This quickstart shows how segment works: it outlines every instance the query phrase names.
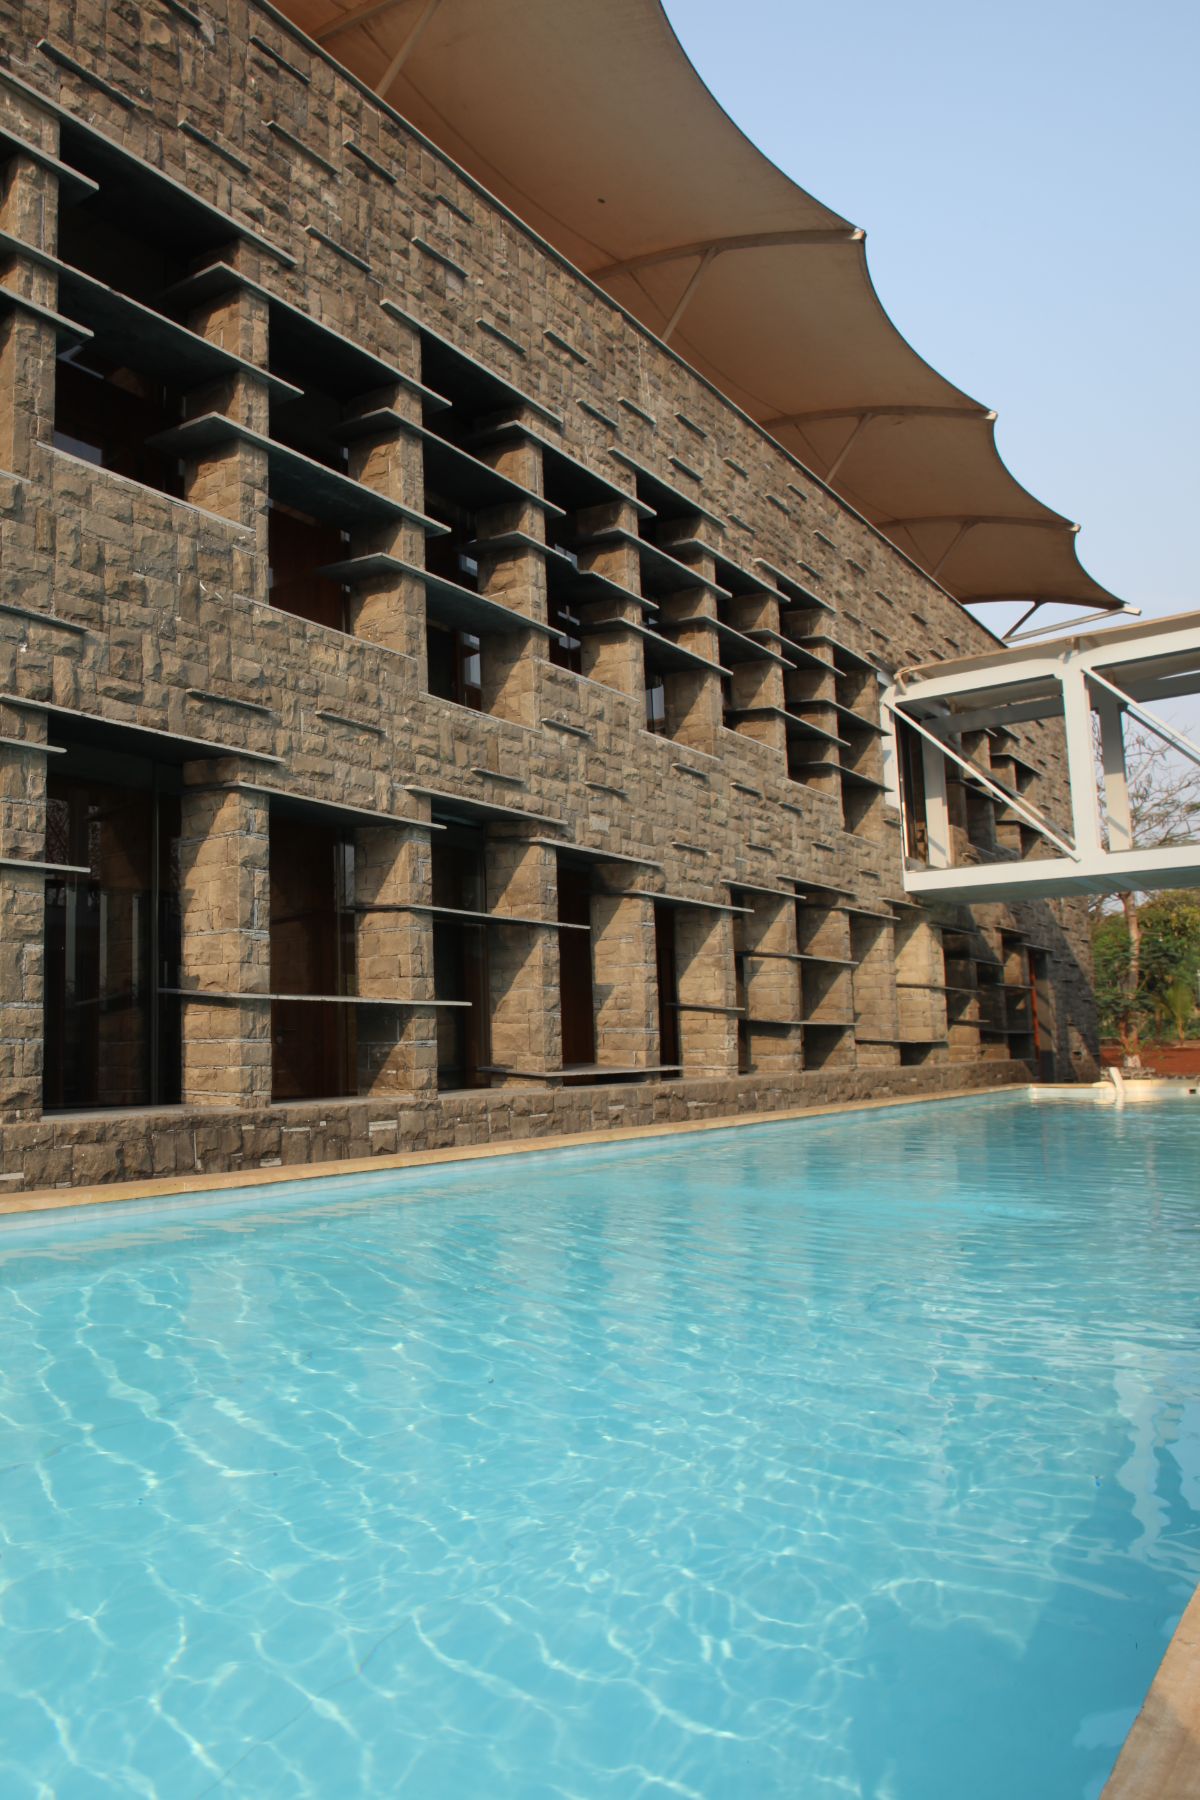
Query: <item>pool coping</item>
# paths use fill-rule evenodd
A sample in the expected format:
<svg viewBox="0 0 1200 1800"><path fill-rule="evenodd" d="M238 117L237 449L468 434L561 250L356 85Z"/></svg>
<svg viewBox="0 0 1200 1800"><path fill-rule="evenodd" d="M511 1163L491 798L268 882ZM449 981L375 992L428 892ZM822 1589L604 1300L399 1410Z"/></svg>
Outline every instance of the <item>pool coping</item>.
<svg viewBox="0 0 1200 1800"><path fill-rule="evenodd" d="M975 1087L939 1092L830 1103L765 1112L741 1113L699 1120L669 1121L633 1127L554 1135L310 1163L280 1164L233 1172L225 1171L74 1187L46 1188L0 1196L0 1218L110 1204L135 1202L404 1170L560 1149L577 1148L778 1123L802 1119L966 1099L990 1099L1000 1095L1030 1095L1035 1085L1019 1082L999 1087Z"/></svg>
<svg viewBox="0 0 1200 1800"><path fill-rule="evenodd" d="M1168 1094L1179 1096L1200 1094L1200 1077L1139 1077L1124 1080L1120 1085L1107 1078L1091 1083L1030 1083L1029 1096L1035 1100L1064 1100L1109 1106L1154 1104Z"/></svg>
<svg viewBox="0 0 1200 1800"><path fill-rule="evenodd" d="M1136 1719L1125 1740L1112 1773L1101 1794L1101 1800L1193 1800L1200 1791L1200 1588L1196 1589L1169 1644Z"/></svg>

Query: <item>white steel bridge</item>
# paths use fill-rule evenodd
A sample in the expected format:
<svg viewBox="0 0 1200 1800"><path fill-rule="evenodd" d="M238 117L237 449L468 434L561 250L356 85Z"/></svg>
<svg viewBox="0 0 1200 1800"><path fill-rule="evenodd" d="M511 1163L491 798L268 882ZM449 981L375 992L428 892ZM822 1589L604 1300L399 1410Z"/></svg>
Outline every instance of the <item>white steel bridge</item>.
<svg viewBox="0 0 1200 1800"><path fill-rule="evenodd" d="M1193 817L1191 841L1152 847L1137 844L1127 776L1127 724L1132 720L1161 744L1164 758L1200 764L1200 747L1150 708L1200 694L1200 611L1052 640L898 672L883 701L890 723L888 784L902 811L905 835L905 889L917 897L966 903L1200 886L1200 814ZM1070 810L1047 815L1032 792L1033 772L1009 730L1025 722L1062 720ZM966 825L972 801L977 818L987 814L1004 825L971 832Z"/></svg>

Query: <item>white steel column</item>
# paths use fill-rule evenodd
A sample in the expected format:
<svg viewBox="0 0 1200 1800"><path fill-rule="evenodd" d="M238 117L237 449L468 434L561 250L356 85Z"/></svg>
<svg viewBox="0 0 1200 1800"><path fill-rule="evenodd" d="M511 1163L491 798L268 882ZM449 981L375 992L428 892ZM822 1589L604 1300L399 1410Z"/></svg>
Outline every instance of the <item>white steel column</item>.
<svg viewBox="0 0 1200 1800"><path fill-rule="evenodd" d="M1100 723L1101 751L1105 790L1105 803L1108 826L1108 847L1111 853L1133 848L1132 822L1129 803L1123 725L1124 710L1114 699L1097 699L1096 708Z"/></svg>
<svg viewBox="0 0 1200 1800"><path fill-rule="evenodd" d="M923 737L922 746L927 844L927 863L930 868L948 868L951 864L951 840L946 778L946 760L939 750Z"/></svg>
<svg viewBox="0 0 1200 1800"><path fill-rule="evenodd" d="M1068 665L1058 673L1063 695L1067 759L1075 850L1080 860L1094 867L1103 854L1091 716L1092 710L1091 695L1083 668Z"/></svg>

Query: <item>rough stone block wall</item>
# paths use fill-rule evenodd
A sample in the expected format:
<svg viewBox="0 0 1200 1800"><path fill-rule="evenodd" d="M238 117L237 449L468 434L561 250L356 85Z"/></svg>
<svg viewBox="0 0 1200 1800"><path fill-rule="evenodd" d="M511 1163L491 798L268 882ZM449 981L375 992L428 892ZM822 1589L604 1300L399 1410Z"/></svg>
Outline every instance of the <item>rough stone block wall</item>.
<svg viewBox="0 0 1200 1800"><path fill-rule="evenodd" d="M0 1173L34 1186L519 1135L945 1086L938 934L953 917L904 911L898 814L879 790L878 672L990 647L988 634L856 514L389 111L267 9L228 0L192 7L1 0L0 147L0 277L0 738L0 863ZM45 763L39 749L94 740L184 767L183 1058L183 1106L166 1114L40 1115ZM226 371L189 385L178 443L183 495L176 499L54 445L56 350L64 328L58 228L77 165L97 150L115 196L127 181L143 225L184 190L211 210L171 310ZM266 857L273 795L311 804L357 837L359 1097L272 1107ZM428 839L458 802L488 835L490 911L535 921L490 928L494 1091L437 1094ZM425 559L443 525L427 513L435 370L485 386L461 450L509 488L473 507L475 593L509 616L481 641L483 711L431 693L426 631L439 603ZM598 1064L652 1070L660 1064L653 895L675 907L681 1077L566 1090L545 1085L559 1058L555 845L592 857ZM347 482L345 630L296 616L272 602L269 530L282 457L291 481ZM369 371L342 401L342 461L304 470L274 440L273 347L310 320L330 333L308 358L316 387L348 358ZM1085 918L1074 902L988 910L988 931L1023 933L1050 961L1059 1073L1090 1072L1094 1041ZM550 660L546 608L556 578L592 582L579 674ZM1055 730L1033 725L1020 733L1047 814L1064 808ZM788 771L847 709L866 721L841 761ZM1021 1063L990 1064L974 1035L952 1068L955 1085L1020 1078ZM645 683L656 656L664 663L665 733L647 731ZM777 646L813 632L805 596L819 591L822 647L787 664ZM885 919L853 972L853 904ZM739 939L750 1067L737 1077ZM587 498L567 508L548 498L565 467ZM826 896L798 940L794 892ZM644 542L649 511L660 515L654 556Z"/></svg>

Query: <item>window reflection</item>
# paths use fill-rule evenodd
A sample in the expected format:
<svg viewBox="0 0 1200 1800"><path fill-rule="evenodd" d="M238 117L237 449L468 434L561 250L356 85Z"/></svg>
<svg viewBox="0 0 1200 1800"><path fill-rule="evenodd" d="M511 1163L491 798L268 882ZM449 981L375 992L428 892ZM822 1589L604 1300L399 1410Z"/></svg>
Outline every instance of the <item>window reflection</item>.
<svg viewBox="0 0 1200 1800"><path fill-rule="evenodd" d="M49 1110L120 1107L178 1102L180 1095L180 1019L178 989L180 952L178 794L162 791L161 772L138 758L104 759L120 764L127 781L107 781L56 771L48 780L46 861L86 872L53 874L46 882L44 1105Z"/></svg>

